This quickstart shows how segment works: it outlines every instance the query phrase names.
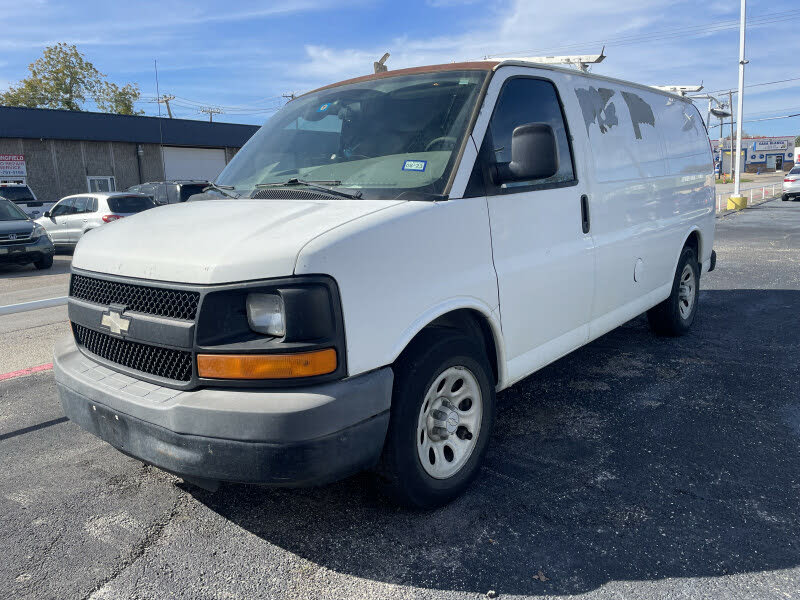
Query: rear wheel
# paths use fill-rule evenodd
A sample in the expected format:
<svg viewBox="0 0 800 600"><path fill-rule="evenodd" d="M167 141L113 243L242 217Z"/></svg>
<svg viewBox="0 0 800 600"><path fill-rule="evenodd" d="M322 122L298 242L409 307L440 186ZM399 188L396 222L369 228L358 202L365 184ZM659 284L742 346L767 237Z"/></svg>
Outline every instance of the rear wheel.
<svg viewBox="0 0 800 600"><path fill-rule="evenodd" d="M788 194L782 194L782 201L788 201L790 198Z"/></svg>
<svg viewBox="0 0 800 600"><path fill-rule="evenodd" d="M670 296L664 301L648 311L647 316L651 328L657 335L674 336L680 336L688 332L694 320L698 305L699 291L700 266L697 260L694 249L686 246L682 252L675 275Z"/></svg>
<svg viewBox="0 0 800 600"><path fill-rule="evenodd" d="M47 269L51 268L53 264L54 258L53 260L53 255L46 255L41 258L33 263L36 268L40 270Z"/></svg>
<svg viewBox="0 0 800 600"><path fill-rule="evenodd" d="M431 508L445 504L463 492L478 473L488 447L495 411L495 392L490 368L484 350L470 338L444 328L433 328L422 333L396 363L390 422L379 471L385 490L396 501L403 505L418 508Z"/></svg>

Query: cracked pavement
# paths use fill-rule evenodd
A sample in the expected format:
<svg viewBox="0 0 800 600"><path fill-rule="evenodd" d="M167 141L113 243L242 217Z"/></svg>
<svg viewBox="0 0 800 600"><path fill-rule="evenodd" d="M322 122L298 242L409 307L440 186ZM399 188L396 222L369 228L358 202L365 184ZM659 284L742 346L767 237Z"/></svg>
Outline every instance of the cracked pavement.
<svg viewBox="0 0 800 600"><path fill-rule="evenodd" d="M702 278L700 312L692 333L681 339L652 337L642 316L537 373L500 395L497 421L487 463L475 485L455 503L431 513L395 509L377 493L368 474L318 489L272 490L231 484L212 494L123 455L63 419L50 372L0 383L0 597L123 599L200 598L478 598L495 589L499 597L664 598L797 598L800 590L800 203L773 202L717 220L718 270Z"/></svg>

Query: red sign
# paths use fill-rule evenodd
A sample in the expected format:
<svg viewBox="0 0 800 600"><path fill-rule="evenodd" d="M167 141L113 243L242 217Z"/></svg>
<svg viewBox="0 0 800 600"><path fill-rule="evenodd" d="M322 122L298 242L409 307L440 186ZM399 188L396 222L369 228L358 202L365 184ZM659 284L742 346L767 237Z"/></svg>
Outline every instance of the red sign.
<svg viewBox="0 0 800 600"><path fill-rule="evenodd" d="M0 154L0 177L26 177L26 167L24 155Z"/></svg>

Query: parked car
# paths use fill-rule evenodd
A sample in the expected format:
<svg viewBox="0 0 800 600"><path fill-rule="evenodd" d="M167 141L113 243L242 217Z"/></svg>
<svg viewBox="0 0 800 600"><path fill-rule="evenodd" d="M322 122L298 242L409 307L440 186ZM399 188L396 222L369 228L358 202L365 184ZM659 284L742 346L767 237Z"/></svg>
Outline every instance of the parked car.
<svg viewBox="0 0 800 600"><path fill-rule="evenodd" d="M55 249L53 244L44 228L40 225L35 223L14 203L4 198L0 198L0 263L32 264L38 269L46 269L52 266Z"/></svg>
<svg viewBox="0 0 800 600"><path fill-rule="evenodd" d="M53 202L46 203L38 200L32 190L25 184L4 183L0 185L0 197L15 203L31 218L36 218L40 216L54 204Z"/></svg>
<svg viewBox="0 0 800 600"><path fill-rule="evenodd" d="M155 204L151 198L145 195L125 192L97 192L68 196L60 200L36 222L45 228L56 246L60 248L73 248L85 233L104 224L153 208Z"/></svg>
<svg viewBox="0 0 800 600"><path fill-rule="evenodd" d="M794 166L785 176L783 181L782 200L787 201L791 198L795 198L800 195L800 166Z"/></svg>
<svg viewBox="0 0 800 600"><path fill-rule="evenodd" d="M136 185L129 187L127 191L132 192L141 193L150 196L158 204L173 204L185 202L193 195L202 193L205 188L209 186L209 182L201 180L172 180L174 181L154 182L150 182Z"/></svg>
<svg viewBox="0 0 800 600"><path fill-rule="evenodd" d="M206 487L225 480L286 486L324 483L373 467L382 485L400 503L420 507L438 506L460 494L477 474L487 450L495 414L495 393L642 313L658 335L682 335L690 329L697 313L701 276L714 268L714 184L710 144L700 114L689 99L618 79L510 59L389 71L327 86L290 101L249 140L220 175L211 190L219 199L164 207L85 237L74 255L69 304L73 334L55 348L55 377L66 416L126 453Z"/></svg>

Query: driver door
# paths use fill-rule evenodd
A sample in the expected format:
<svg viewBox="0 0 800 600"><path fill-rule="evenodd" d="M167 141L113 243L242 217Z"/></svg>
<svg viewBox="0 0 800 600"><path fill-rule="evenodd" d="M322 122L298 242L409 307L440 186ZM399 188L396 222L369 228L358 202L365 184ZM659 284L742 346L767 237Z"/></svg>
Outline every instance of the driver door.
<svg viewBox="0 0 800 600"><path fill-rule="evenodd" d="M38 222L42 224L55 244L63 245L68 243L66 228L66 222L74 207L74 198L65 198L54 205L50 212L50 216L41 218Z"/></svg>

